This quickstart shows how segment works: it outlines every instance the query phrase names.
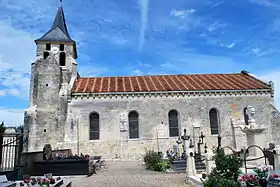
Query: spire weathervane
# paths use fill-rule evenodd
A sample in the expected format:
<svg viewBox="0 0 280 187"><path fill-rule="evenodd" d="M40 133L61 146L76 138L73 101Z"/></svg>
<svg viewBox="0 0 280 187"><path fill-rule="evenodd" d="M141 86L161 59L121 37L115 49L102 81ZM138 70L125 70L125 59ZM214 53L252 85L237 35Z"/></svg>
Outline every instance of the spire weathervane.
<svg viewBox="0 0 280 187"><path fill-rule="evenodd" d="M62 0L59 0L59 5L62 6Z"/></svg>

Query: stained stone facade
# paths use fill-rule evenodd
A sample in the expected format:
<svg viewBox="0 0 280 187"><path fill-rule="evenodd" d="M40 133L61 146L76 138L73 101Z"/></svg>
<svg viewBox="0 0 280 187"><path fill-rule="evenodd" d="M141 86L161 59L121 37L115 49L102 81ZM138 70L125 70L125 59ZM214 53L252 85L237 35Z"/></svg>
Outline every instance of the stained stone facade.
<svg viewBox="0 0 280 187"><path fill-rule="evenodd" d="M93 155L101 155L106 158L141 159L145 149L164 151L173 147L179 134L186 128L187 132L196 143L201 131L205 134L208 147L217 146L217 135L220 134L223 138L223 146L233 146L231 119L244 121L244 108L249 105L253 106L256 111L256 123L266 125L266 130L256 138L260 147L266 147L269 142L279 141L280 137L275 135L280 121L279 113L274 106L274 91L273 84L261 81L244 71L234 74L149 76L133 77L85 78L80 77L77 71L77 56L76 45L68 33L62 7L60 6L51 29L43 36L35 41L37 45L37 56L31 67L30 105L25 114L25 123L24 134L28 141L25 146L26 151L41 151L46 143L50 143L54 149L71 148L74 153L81 153ZM237 149L246 146L246 136L241 130L235 129ZM216 118L210 117L209 112L212 108L216 110ZM169 111L175 111L176 116L171 117ZM134 117L128 120L133 111ZM170 137L171 130L175 136Z"/></svg>

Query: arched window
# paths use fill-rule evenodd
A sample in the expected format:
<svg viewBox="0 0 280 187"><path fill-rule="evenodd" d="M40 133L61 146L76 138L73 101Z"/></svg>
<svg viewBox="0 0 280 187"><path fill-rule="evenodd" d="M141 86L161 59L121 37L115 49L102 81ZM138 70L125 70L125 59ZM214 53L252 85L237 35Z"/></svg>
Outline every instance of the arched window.
<svg viewBox="0 0 280 187"><path fill-rule="evenodd" d="M169 123L169 135L170 137L174 137L179 136L179 131L178 116L178 112L176 110L172 110L168 113Z"/></svg>
<svg viewBox="0 0 280 187"><path fill-rule="evenodd" d="M210 125L211 131L211 135L214 135L219 134L219 114L217 109L215 108L211 108L213 109L210 109L209 113Z"/></svg>
<svg viewBox="0 0 280 187"><path fill-rule="evenodd" d="M66 57L64 52L61 52L59 58L60 67L61 66L65 66L66 62Z"/></svg>
<svg viewBox="0 0 280 187"><path fill-rule="evenodd" d="M90 119L90 140L98 140L100 136L100 131L99 133L100 128L99 123L99 114L95 112L94 112L92 113L91 113L89 117Z"/></svg>
<svg viewBox="0 0 280 187"><path fill-rule="evenodd" d="M44 60L45 59L49 56L49 52L44 52L43 55Z"/></svg>
<svg viewBox="0 0 280 187"><path fill-rule="evenodd" d="M129 138L132 139L139 138L139 126L138 117L139 117L137 112L135 111L131 111L128 116L129 124Z"/></svg>
<svg viewBox="0 0 280 187"><path fill-rule="evenodd" d="M248 109L246 106L243 111L244 119L245 124L248 125L249 125L249 120Z"/></svg>

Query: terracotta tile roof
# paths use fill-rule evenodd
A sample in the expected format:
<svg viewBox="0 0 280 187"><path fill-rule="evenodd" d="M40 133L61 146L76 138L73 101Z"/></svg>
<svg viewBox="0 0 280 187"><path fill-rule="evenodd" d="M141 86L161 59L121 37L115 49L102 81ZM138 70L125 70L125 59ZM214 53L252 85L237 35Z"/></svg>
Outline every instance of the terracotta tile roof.
<svg viewBox="0 0 280 187"><path fill-rule="evenodd" d="M233 74L200 74L178 75L164 75L142 76L135 76L113 77L96 77L90 78L82 77L78 78L72 90L73 93L97 93L120 92L145 92L176 91L192 91L227 90L247 90L266 89L270 89L270 86L267 84L246 73L235 73Z"/></svg>

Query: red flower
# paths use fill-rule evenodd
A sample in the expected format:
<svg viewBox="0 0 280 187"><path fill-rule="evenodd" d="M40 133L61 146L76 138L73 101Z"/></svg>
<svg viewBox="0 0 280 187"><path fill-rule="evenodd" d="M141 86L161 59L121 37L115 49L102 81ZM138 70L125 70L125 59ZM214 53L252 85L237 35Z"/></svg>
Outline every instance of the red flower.
<svg viewBox="0 0 280 187"><path fill-rule="evenodd" d="M271 176L270 174L270 178L279 178L280 176L280 175L276 174L272 174Z"/></svg>

